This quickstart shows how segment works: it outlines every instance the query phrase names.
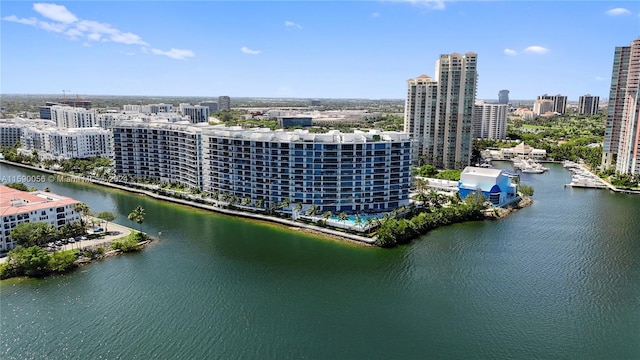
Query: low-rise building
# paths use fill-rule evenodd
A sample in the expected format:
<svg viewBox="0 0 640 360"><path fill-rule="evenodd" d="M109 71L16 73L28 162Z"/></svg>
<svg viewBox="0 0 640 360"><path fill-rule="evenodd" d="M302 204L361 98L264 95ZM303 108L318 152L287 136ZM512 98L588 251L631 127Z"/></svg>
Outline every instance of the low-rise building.
<svg viewBox="0 0 640 360"><path fill-rule="evenodd" d="M67 222L71 222L80 221L81 214L74 210L74 205L80 202L71 198L43 191L29 192L22 191L10 188L0 184L0 252L5 252L18 245L10 236L12 229L19 224L27 222L41 222L53 225L58 229Z"/></svg>
<svg viewBox="0 0 640 360"><path fill-rule="evenodd" d="M510 159L514 157L520 157L526 159L530 159L528 158L539 160L546 159L547 154L545 149L536 149L528 145L527 146L523 141L514 147L510 148L502 148L500 151L502 159Z"/></svg>
<svg viewBox="0 0 640 360"><path fill-rule="evenodd" d="M517 185L512 182L510 177L503 170L498 169L475 167L467 167L461 172L460 180L458 185L460 198L464 199L471 194L480 193L494 206L501 206L509 203L513 201L517 198Z"/></svg>

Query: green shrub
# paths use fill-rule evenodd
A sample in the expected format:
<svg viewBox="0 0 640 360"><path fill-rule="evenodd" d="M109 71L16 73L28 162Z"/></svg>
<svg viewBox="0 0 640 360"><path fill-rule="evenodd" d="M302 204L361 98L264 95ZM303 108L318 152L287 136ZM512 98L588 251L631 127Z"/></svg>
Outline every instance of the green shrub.
<svg viewBox="0 0 640 360"><path fill-rule="evenodd" d="M77 253L71 249L66 251L60 251L52 253L49 257L48 266L51 271L58 272L63 272L74 266L77 258Z"/></svg>

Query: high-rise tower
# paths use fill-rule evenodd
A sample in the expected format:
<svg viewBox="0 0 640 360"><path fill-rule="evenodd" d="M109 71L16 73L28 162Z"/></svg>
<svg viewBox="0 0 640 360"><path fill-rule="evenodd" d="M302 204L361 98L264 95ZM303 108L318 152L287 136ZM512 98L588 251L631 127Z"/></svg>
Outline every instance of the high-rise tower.
<svg viewBox="0 0 640 360"><path fill-rule="evenodd" d="M476 94L477 78L477 54L470 52L465 54L444 54L436 61L435 80L425 75L408 81L408 94L405 109L405 130L415 142L414 163L423 163L432 164L439 168L460 169L470 164L473 133L473 113Z"/></svg>
<svg viewBox="0 0 640 360"><path fill-rule="evenodd" d="M631 42L631 46L615 47L608 110L604 141L602 167L607 168L612 166L615 154L617 155L616 164L616 171L627 174L640 174L640 108L639 104L640 80L640 38Z"/></svg>
<svg viewBox="0 0 640 360"><path fill-rule="evenodd" d="M509 102L509 90L503 89L505 90L500 90L498 96L498 103L501 104L508 104Z"/></svg>

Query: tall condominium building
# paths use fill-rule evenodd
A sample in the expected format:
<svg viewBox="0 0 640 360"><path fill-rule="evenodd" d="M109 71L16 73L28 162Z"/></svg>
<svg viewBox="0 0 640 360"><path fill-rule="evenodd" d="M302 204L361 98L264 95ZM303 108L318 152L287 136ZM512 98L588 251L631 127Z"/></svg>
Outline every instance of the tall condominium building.
<svg viewBox="0 0 640 360"><path fill-rule="evenodd" d="M509 90L503 89L505 90L500 90L498 96L498 103L501 104L509 104Z"/></svg>
<svg viewBox="0 0 640 360"><path fill-rule="evenodd" d="M74 205L81 202L76 200L49 192L38 191L34 192L27 192L13 189L6 186L0 185L0 252L5 252L17 246L17 242L10 237L11 231L14 227L22 223L29 222L41 222L50 224L54 226L58 229L67 222L73 222L80 221L81 214L74 211Z"/></svg>
<svg viewBox="0 0 640 360"><path fill-rule="evenodd" d="M597 114L599 107L599 96L592 96L589 94L579 97L579 101L578 112L585 115L592 115Z"/></svg>
<svg viewBox="0 0 640 360"><path fill-rule="evenodd" d="M563 96L559 94L551 96L551 95L544 94L544 95L539 96L538 95L537 100L552 100L553 102L553 109L552 111L560 114L564 114L566 111L567 100L567 96Z"/></svg>
<svg viewBox="0 0 640 360"><path fill-rule="evenodd" d="M63 105L54 105L50 107L51 115L51 120L54 121L59 128L71 128L92 127L96 125L96 110L88 110L84 108L74 107Z"/></svg>
<svg viewBox="0 0 640 360"><path fill-rule="evenodd" d="M221 111L228 111L231 109L230 102L230 97L228 96L219 96L218 101L218 110Z"/></svg>
<svg viewBox="0 0 640 360"><path fill-rule="evenodd" d="M414 152L414 162L431 164L441 168L461 169L470 164L473 133L473 116L477 82L477 54L471 52L464 54L443 54L436 62L435 80L425 75L408 81L408 95L405 107L405 130L416 143L417 151Z"/></svg>
<svg viewBox="0 0 640 360"><path fill-rule="evenodd" d="M324 134L314 134L302 129L290 132L255 129L247 130L240 127L214 126L202 129L204 190L210 193L235 197L240 204L256 208L275 208L286 200L290 205L288 211L297 203L302 204L302 212L306 212L315 205L320 213L327 211L352 213L357 212L378 212L390 210L409 203L411 152L412 142L406 133L376 131L347 133L334 131Z"/></svg>
<svg viewBox="0 0 640 360"><path fill-rule="evenodd" d="M630 46L615 47L607 119L604 139L603 158L602 164L603 168L610 168L615 160L616 165L616 171L627 174L640 174L640 107L639 103L640 81L640 38L631 42ZM616 154L617 159L613 159Z"/></svg>
<svg viewBox="0 0 640 360"><path fill-rule="evenodd" d="M495 139L506 139L507 121L507 104L489 104L482 101L477 101L474 107L474 138Z"/></svg>
<svg viewBox="0 0 640 360"><path fill-rule="evenodd" d="M201 128L196 125L171 123L167 122L146 122L137 120L119 122L113 129L115 170L116 174L136 178L161 182L181 184L193 189L202 189L202 157Z"/></svg>

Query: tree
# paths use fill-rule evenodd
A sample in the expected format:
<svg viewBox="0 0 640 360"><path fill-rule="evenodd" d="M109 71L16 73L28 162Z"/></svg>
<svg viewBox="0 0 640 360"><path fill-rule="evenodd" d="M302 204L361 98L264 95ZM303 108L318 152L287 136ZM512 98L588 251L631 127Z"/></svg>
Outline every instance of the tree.
<svg viewBox="0 0 640 360"><path fill-rule="evenodd" d="M323 215L324 222L326 225L327 220L332 216L332 212L330 211L326 211Z"/></svg>
<svg viewBox="0 0 640 360"><path fill-rule="evenodd" d="M84 218L88 216L91 212L89 206L85 203L77 203L73 205L73 210L76 212L81 214L81 218L80 220L82 225L85 226L85 222Z"/></svg>
<svg viewBox="0 0 640 360"><path fill-rule="evenodd" d="M143 223L145 215L145 211L141 206L137 206L128 216L128 219L137 223L138 223L140 231L141 231L141 224Z"/></svg>
<svg viewBox="0 0 640 360"><path fill-rule="evenodd" d="M363 223L363 219L361 218L360 214L356 214L355 221L356 226L361 227L362 223Z"/></svg>
<svg viewBox="0 0 640 360"><path fill-rule="evenodd" d="M49 257L47 265L50 270L56 272L63 272L73 266L77 257L75 251L71 250L65 251L59 251L52 253Z"/></svg>
<svg viewBox="0 0 640 360"><path fill-rule="evenodd" d="M42 276L48 272L48 266L49 256L46 249L36 246L26 247L18 246L8 253L7 260L8 266L13 268L13 272L17 275L38 276Z"/></svg>
<svg viewBox="0 0 640 360"><path fill-rule="evenodd" d="M22 191L28 191L29 189L24 183L16 182L11 182L13 183L8 183L4 185L7 186L7 187Z"/></svg>
<svg viewBox="0 0 640 360"><path fill-rule="evenodd" d="M316 216L319 212L320 209L319 208L316 204L312 204L310 208L307 211L307 215L312 217Z"/></svg>
<svg viewBox="0 0 640 360"><path fill-rule="evenodd" d="M346 212L343 211L339 213L338 216L339 221L343 222L344 224L348 218L348 214L347 216Z"/></svg>
<svg viewBox="0 0 640 360"><path fill-rule="evenodd" d="M300 202L296 202L294 208L294 212L295 210L296 214L299 214L303 207L303 204Z"/></svg>
<svg viewBox="0 0 640 360"><path fill-rule="evenodd" d="M96 217L104 221L105 221L105 231L107 231L107 227L108 223L116 219L116 215L111 212L105 211L98 213Z"/></svg>
<svg viewBox="0 0 640 360"><path fill-rule="evenodd" d="M66 222L58 231L59 237L64 238L74 237L85 234L85 227L79 222Z"/></svg>
<svg viewBox="0 0 640 360"><path fill-rule="evenodd" d="M10 234L11 239L15 240L20 245L27 247L45 244L56 237L56 230L54 226L50 224L41 222L26 222L17 225L12 230Z"/></svg>

